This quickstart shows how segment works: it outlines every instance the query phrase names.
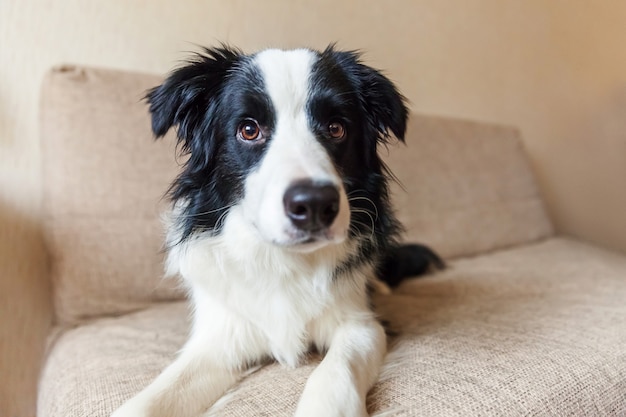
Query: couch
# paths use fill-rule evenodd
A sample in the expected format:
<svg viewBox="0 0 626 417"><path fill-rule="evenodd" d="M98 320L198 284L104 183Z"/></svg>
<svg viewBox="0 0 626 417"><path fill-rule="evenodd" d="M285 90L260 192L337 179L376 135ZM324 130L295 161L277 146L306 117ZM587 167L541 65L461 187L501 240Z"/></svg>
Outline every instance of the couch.
<svg viewBox="0 0 626 417"><path fill-rule="evenodd" d="M393 185L393 200L406 230L404 239L429 244L447 259L448 268L425 277L406 281L390 294L376 294L374 301L378 313L389 326L389 353L378 382L368 396L368 410L375 416L626 416L626 256L554 232L524 152L520 132L513 127L413 114L408 127L407 144L380 149L399 181ZM44 191L45 244L49 252L55 327L48 337L47 354L40 374L37 409L38 417L104 417L150 382L173 359L186 338L189 310L176 280L162 278L163 236L160 214L169 205L163 194L180 167L172 135L154 142L142 96L147 89L160 83L160 76L77 66L59 66L48 73L42 87L40 120ZM291 416L307 376L321 359L313 354L304 366L290 370L272 362L254 370L209 411L205 416Z"/></svg>

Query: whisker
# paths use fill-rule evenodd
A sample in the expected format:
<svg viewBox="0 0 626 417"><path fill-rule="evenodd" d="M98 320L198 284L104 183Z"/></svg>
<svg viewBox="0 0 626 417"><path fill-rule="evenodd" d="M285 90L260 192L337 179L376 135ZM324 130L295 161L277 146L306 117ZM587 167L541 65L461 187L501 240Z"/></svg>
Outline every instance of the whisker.
<svg viewBox="0 0 626 417"><path fill-rule="evenodd" d="M376 218L377 220L379 216L378 209L375 203L369 198L361 196L357 196L355 197L349 197L348 200L349 202L357 200L364 200L370 203L374 209Z"/></svg>
<svg viewBox="0 0 626 417"><path fill-rule="evenodd" d="M377 221L378 217L377 213L375 213L369 210L361 208L352 208L351 211L353 213L364 213L371 217L372 219L372 215Z"/></svg>
<svg viewBox="0 0 626 417"><path fill-rule="evenodd" d="M372 211L362 207L356 208L354 208L351 210L356 212L358 210L367 212L374 215L377 221L378 219L378 209L374 203L373 201L368 198L364 197L357 197L347 201L362 200L364 200L369 201L374 209L373 213Z"/></svg>
<svg viewBox="0 0 626 417"><path fill-rule="evenodd" d="M366 213L370 220L372 225L372 229L376 228L375 227L375 223L374 219L370 213L366 210L359 210L359 212L361 212Z"/></svg>
<svg viewBox="0 0 626 417"><path fill-rule="evenodd" d="M236 204L232 204L217 209L191 214L185 214L181 213L176 217L183 218L192 218L210 214L218 212L224 210L226 210L234 206Z"/></svg>
<svg viewBox="0 0 626 417"><path fill-rule="evenodd" d="M361 231L355 228L351 228L353 229L349 229L356 235L363 235L363 231ZM375 233L373 232L371 232L369 236L370 241L371 240L374 240Z"/></svg>
<svg viewBox="0 0 626 417"><path fill-rule="evenodd" d="M352 218L351 223L355 224L363 226L365 229L369 229L371 231L370 235L370 239L373 240L376 232L375 229L373 221L371 226L359 221L353 219ZM359 232L359 230L352 230L355 232ZM353 225L351 224L350 226L352 229Z"/></svg>

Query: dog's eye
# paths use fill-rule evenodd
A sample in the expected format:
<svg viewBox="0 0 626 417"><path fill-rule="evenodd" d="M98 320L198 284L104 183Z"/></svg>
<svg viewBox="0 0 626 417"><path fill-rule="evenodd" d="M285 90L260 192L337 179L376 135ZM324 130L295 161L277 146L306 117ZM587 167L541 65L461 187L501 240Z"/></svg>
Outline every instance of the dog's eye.
<svg viewBox="0 0 626 417"><path fill-rule="evenodd" d="M344 138L346 134L346 130L343 124L339 122L333 122L329 124L328 129L329 135L334 139L340 139Z"/></svg>
<svg viewBox="0 0 626 417"><path fill-rule="evenodd" d="M259 125L255 120L251 119L245 119L239 126L238 130L238 134L239 138L245 141L254 141L258 139L262 136L261 129Z"/></svg>

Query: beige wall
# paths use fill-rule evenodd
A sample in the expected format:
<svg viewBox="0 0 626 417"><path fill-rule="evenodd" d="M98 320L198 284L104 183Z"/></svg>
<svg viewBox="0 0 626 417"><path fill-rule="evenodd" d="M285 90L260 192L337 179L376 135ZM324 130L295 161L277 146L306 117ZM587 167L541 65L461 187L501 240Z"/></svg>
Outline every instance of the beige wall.
<svg viewBox="0 0 626 417"><path fill-rule="evenodd" d="M507 123L521 127L551 213L561 231L582 236L626 250L626 169L626 47L626 2L569 0L510 2L486 0L467 2L445 0L365 1L177 1L173 0L133 1L122 0L94 1L4 0L0 4L0 201L37 216L39 187L36 107L39 81L45 68L63 61L141 70L162 73L173 67L195 45L227 41L251 51L262 47L307 45L320 48L335 40L343 47L364 49L368 63L384 68L409 97L415 110Z"/></svg>
<svg viewBox="0 0 626 417"><path fill-rule="evenodd" d="M23 295L45 278L41 270L46 261L36 243L40 196L39 148L37 141L37 99L39 84L45 70L52 65L67 62L123 68L162 73L172 68L195 45L226 41L250 51L267 46L310 46L320 48L335 40L342 47L367 50L366 61L384 69L398 83L417 111L513 124L521 128L551 214L559 230L626 251L626 31L626 1L541 0L513 1L489 0L394 0L252 1L108 0L0 0L0 298L0 317L32 314L32 328L46 328L48 307L45 291ZM27 360L29 353L16 345L12 350L4 350L0 372L6 372L6 364ZM25 331L17 319L0 329L0 343L11 344L7 335ZM0 412L22 408L1 389ZM22 372L19 376L25 385L32 384L33 374ZM37 346L36 336L29 340Z"/></svg>

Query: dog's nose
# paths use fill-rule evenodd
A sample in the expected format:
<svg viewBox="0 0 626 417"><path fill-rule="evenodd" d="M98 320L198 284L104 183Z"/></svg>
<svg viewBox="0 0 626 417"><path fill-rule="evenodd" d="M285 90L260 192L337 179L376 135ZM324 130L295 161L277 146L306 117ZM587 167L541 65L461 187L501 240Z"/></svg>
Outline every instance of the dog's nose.
<svg viewBox="0 0 626 417"><path fill-rule="evenodd" d="M285 193L283 200L286 215L289 217L293 225L302 230L311 231L317 231L330 226L336 217L339 211L339 193L337 187L331 184L317 184L309 180L298 182L290 186Z"/></svg>

